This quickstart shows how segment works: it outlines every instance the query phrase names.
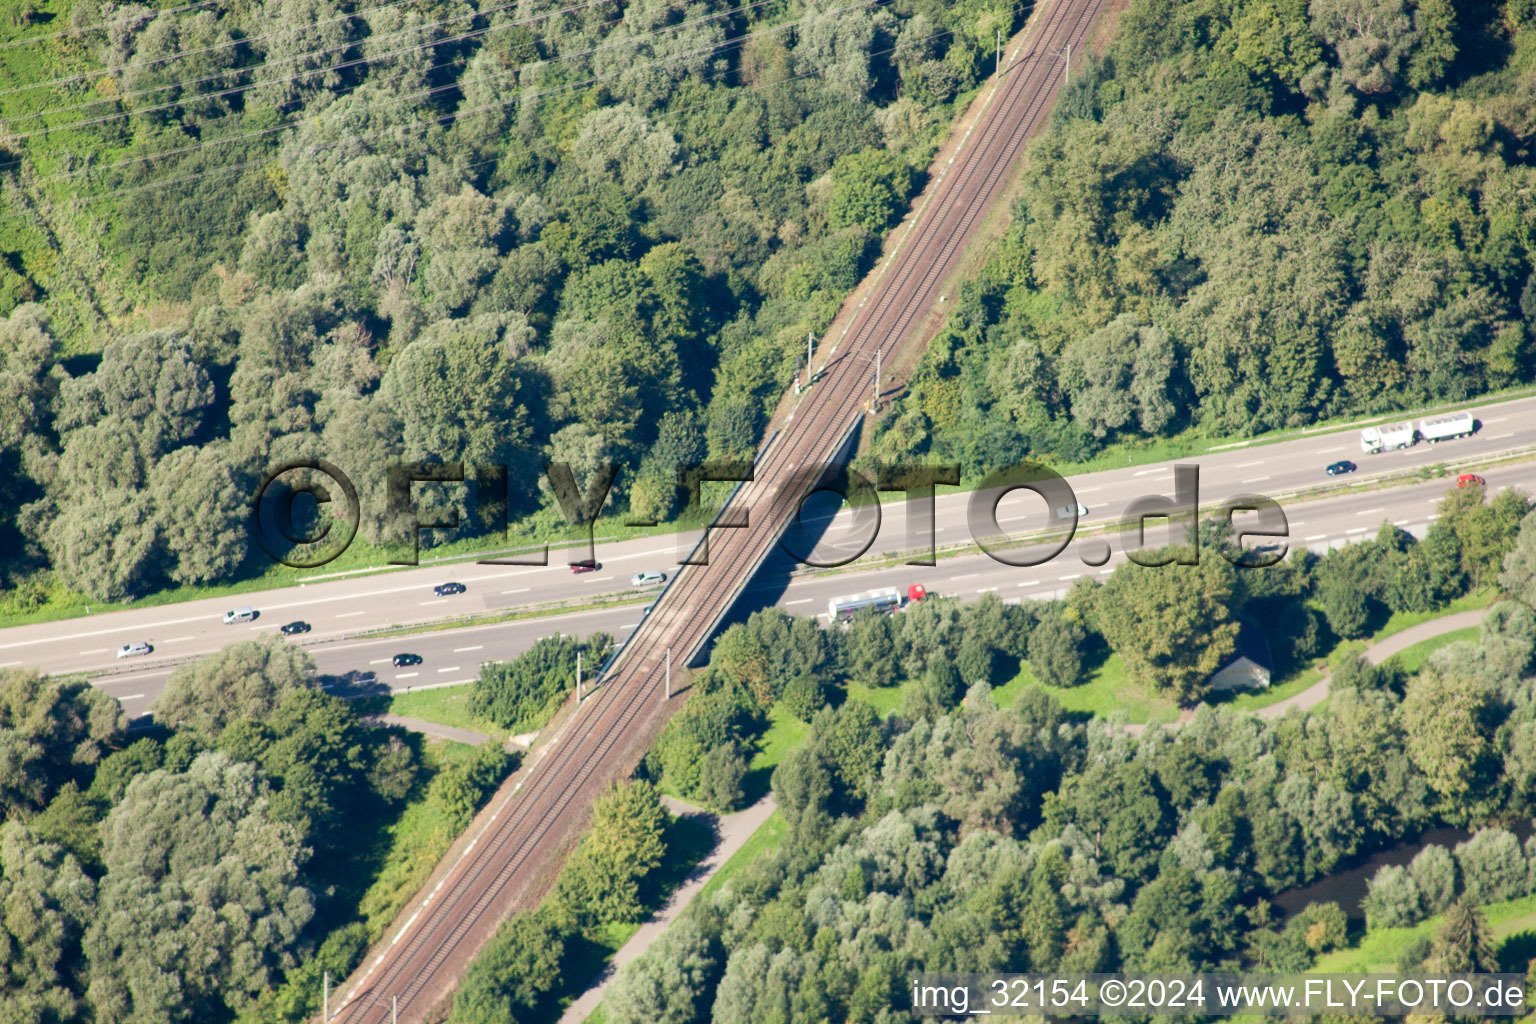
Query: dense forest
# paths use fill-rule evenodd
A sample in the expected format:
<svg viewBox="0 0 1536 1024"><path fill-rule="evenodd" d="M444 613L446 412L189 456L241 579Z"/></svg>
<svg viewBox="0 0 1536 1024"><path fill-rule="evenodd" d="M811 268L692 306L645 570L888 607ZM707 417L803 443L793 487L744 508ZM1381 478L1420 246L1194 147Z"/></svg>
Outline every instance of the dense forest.
<svg viewBox="0 0 1536 1024"><path fill-rule="evenodd" d="M1527 0L1132 0L1103 56L1085 56L1025 159L1011 228L981 273L961 289L947 325L875 448L885 458L929 451L974 467L1004 465L1021 450L1069 462L1084 460L1108 443L1180 433L1240 437L1328 417L1459 400L1533 379L1536 368L1536 7Z"/></svg>
<svg viewBox="0 0 1536 1024"><path fill-rule="evenodd" d="M770 713L805 722L805 738L779 760L770 784L789 831L775 848L699 899L638 959L621 969L603 1004L606 1024L767 1024L778 1021L909 1021L908 979L917 971L1305 970L1367 932L1441 917L1430 935L1402 946L1399 971L1528 971L1529 946L1492 940L1481 907L1536 894L1536 839L1520 840L1536 804L1536 515L1513 531L1461 526L1492 539L1487 548L1464 548L1466 584L1495 584L1502 592L1472 639L1440 647L1416 670L1349 657L1334 672L1328 705L1268 721L1204 704L1182 725L1134 731L1124 720L1069 713L1040 685L997 696L1023 665L1056 689L1080 683L1082 663L1111 636L1109 603L1159 604L1166 579L1185 579L1184 607L1211 584L1194 571L1140 571L1044 604L930 599L903 612L824 628L770 609L728 629L640 773L643 781L728 811L761 792L742 755L755 746ZM1235 613L1302 623L1282 656L1306 659L1341 634L1353 636L1404 575L1404 559L1433 557L1384 534L1373 542L1267 569L1233 570L1243 581L1216 602ZM557 1018L555 993L572 989L555 954L606 923L638 920L623 906L573 916L568 877L540 911L512 918L472 970L453 1007L455 1024L530 1024ZM1370 881L1360 922L1332 901L1284 911L1274 898L1440 825L1474 830L1454 848L1429 844L1406 866L1381 869ZM888 716L857 694L903 686L906 701ZM592 833L584 856L637 841ZM1150 660L1158 629L1149 625L1136 641ZM1345 585L1361 593L1359 609L1332 596ZM1117 655L1138 657L1130 640L1117 637ZM604 877L625 877L617 868L590 868ZM1455 588L1430 598L1440 608Z"/></svg>
<svg viewBox="0 0 1536 1024"><path fill-rule="evenodd" d="M357 963L516 761L493 743L452 760L425 751L420 737L367 723L357 704L322 692L309 656L275 641L246 641L176 670L157 702L155 731L130 733L118 702L81 680L44 678L20 668L0 672L0 1020L8 1024L121 1024L301 1021L315 1012L322 970L341 976Z"/></svg>
<svg viewBox="0 0 1536 1024"><path fill-rule="evenodd" d="M36 0L15 7L0 41L0 477L6 574L14 603L42 600L53 583L111 601L172 585L227 580L253 568L245 514L257 481L270 466L295 457L328 457L359 483L365 540L389 540L381 466L398 459L509 465L514 519L551 503L535 477L543 458L624 465L613 499L653 517L673 512L675 463L751 450L809 332L824 328L910 197L956 106L986 74L997 30L1010 34L1028 11L1005 0L756 0L593 0L583 3L283 0L150 5L101 0ZM424 495L424 504L468 501L458 492Z"/></svg>

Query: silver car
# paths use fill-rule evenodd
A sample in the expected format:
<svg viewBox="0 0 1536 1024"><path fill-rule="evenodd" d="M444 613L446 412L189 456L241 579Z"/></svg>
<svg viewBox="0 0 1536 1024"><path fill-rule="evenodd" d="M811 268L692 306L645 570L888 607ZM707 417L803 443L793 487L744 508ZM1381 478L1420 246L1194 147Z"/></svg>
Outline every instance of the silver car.
<svg viewBox="0 0 1536 1024"><path fill-rule="evenodd" d="M140 641L136 641L121 646L116 653L116 657L120 658L144 655L151 653L153 649L151 645L145 642Z"/></svg>
<svg viewBox="0 0 1536 1024"><path fill-rule="evenodd" d="M665 582L667 578L665 573L658 571L643 571L632 576L631 583L633 587L642 588L657 585Z"/></svg>

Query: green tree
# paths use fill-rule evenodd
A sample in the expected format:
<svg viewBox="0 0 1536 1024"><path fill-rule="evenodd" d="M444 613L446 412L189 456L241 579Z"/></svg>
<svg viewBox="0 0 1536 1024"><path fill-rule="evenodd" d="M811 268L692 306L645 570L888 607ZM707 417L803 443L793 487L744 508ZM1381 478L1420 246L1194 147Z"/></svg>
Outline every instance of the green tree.
<svg viewBox="0 0 1536 1024"><path fill-rule="evenodd" d="M98 600L117 601L149 592L160 552L160 524L148 502L136 490L112 489L73 497L49 526L43 541L53 567L68 586Z"/></svg>
<svg viewBox="0 0 1536 1024"><path fill-rule="evenodd" d="M172 581L183 584L205 583L228 578L241 563L249 550L249 499L221 446L197 447L190 445L175 449L158 462L149 474L150 493L159 523L158 536L165 552L166 570Z"/></svg>
<svg viewBox="0 0 1536 1024"><path fill-rule="evenodd" d="M894 222L912 192L914 181L912 169L900 156L887 150L871 148L839 158L831 170L831 190L827 210L832 229L859 226L876 233L882 232Z"/></svg>
<svg viewBox="0 0 1536 1024"><path fill-rule="evenodd" d="M0 1019L11 1021L63 1022L78 1019L82 1009L75 985L81 938L96 911L96 885L74 858L55 845L42 841L17 821L0 825Z"/></svg>
<svg viewBox="0 0 1536 1024"><path fill-rule="evenodd" d="M1123 659L1130 680L1188 703L1203 694L1210 677L1233 652L1239 625L1229 617L1236 583L1225 559L1206 557L1193 566L1170 565L1156 570L1128 563L1118 566L1094 600L1095 616L1107 643Z"/></svg>
<svg viewBox="0 0 1536 1024"><path fill-rule="evenodd" d="M1084 681L1084 663L1083 648L1088 635L1074 616L1057 609L1042 616L1029 635L1028 648L1028 661L1034 674L1041 682L1054 687L1074 687Z"/></svg>
<svg viewBox="0 0 1536 1024"><path fill-rule="evenodd" d="M454 993L450 1024L523 1024L540 1019L539 1014L547 1009L550 994L559 986L567 936L544 912L515 914L503 923L483 952L473 961L460 987Z"/></svg>
<svg viewBox="0 0 1536 1024"><path fill-rule="evenodd" d="M621 968L605 999L605 1010L613 1024L688 1024L699 1019L713 990L719 955L716 945L691 917L685 916L669 927L645 953Z"/></svg>
<svg viewBox="0 0 1536 1024"><path fill-rule="evenodd" d="M188 728L210 742L232 722L240 718L267 721L290 691L314 687L314 661L307 653L268 634L258 639L234 643L217 653L173 670L156 704L157 721L174 728Z"/></svg>
<svg viewBox="0 0 1536 1024"><path fill-rule="evenodd" d="M576 852L570 857L557 882L554 898L558 916L579 926L636 921L644 914L640 887L647 875L660 865L666 851L663 837L668 818L655 787L645 782L611 786L595 803L591 824Z"/></svg>
<svg viewBox="0 0 1536 1024"><path fill-rule="evenodd" d="M566 696L574 690L578 655L583 659L583 671L589 675L596 672L613 641L607 634L599 633L583 639L563 635L541 638L529 649L509 662L489 662L483 665L470 693L470 711L504 728L542 727Z"/></svg>
<svg viewBox="0 0 1536 1024"><path fill-rule="evenodd" d="M698 793L710 807L726 812L738 810L744 797L742 784L748 770L748 760L738 744L734 740L729 742L706 753L700 763Z"/></svg>
<svg viewBox="0 0 1536 1024"><path fill-rule="evenodd" d="M135 779L103 825L106 873L100 885L97 910L83 943L91 967L88 995L101 1024L201 1021L238 1012L269 989L285 970L294 967L301 934L314 915L314 897L304 885L301 867L308 853L295 829L271 819L268 789L253 767L214 753L200 756L184 774L159 770Z"/></svg>
<svg viewBox="0 0 1536 1024"><path fill-rule="evenodd" d="M1491 935L1481 910L1474 905L1459 900L1446 911L1444 920L1436 934L1433 946L1433 952L1436 969L1450 973L1479 973L1497 970L1497 960Z"/></svg>
<svg viewBox="0 0 1536 1024"><path fill-rule="evenodd" d="M0 818L43 809L62 785L71 778L84 781L92 770L122 738L127 721L119 703L82 679L44 677L34 670L0 669Z"/></svg>
<svg viewBox="0 0 1536 1024"><path fill-rule="evenodd" d="M1499 586L1530 607L1536 608L1536 512L1530 512L1521 520L1515 543L1504 556L1501 563L1502 570L1497 578Z"/></svg>
<svg viewBox="0 0 1536 1024"><path fill-rule="evenodd" d="M1446 674L1427 667L1409 682L1399 712L1409 758L1441 798L1444 811L1453 819L1463 820L1473 812L1474 793L1485 794L1496 770L1490 732L1491 696L1482 682L1462 674Z"/></svg>

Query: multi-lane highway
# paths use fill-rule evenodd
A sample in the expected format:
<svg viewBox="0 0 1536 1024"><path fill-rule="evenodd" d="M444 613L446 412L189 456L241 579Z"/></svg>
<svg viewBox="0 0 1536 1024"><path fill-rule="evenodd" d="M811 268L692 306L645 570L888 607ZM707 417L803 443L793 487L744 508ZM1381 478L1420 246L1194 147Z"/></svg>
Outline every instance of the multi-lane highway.
<svg viewBox="0 0 1536 1024"><path fill-rule="evenodd" d="M313 624L313 632L295 641L319 647L380 628L630 592L630 576L646 568L670 572L698 538L692 533L597 545L601 571L572 575L561 551L552 551L548 567L515 567L468 564L404 569L374 575L325 578L323 570L291 587L251 594L99 614L87 617L0 630L0 667L27 664L51 673L85 672L99 678L127 671L137 675L219 649L235 639L272 631L297 618ZM1502 453L1536 447L1536 397L1478 406L1479 432L1474 437L1372 456L1360 455L1356 429L1338 430L1257 447L1208 452L1178 461L1199 466L1201 505L1211 508L1234 493L1253 492L1282 496L1318 486L1351 487L1370 480L1434 464L1469 465ZM1172 493L1172 466L1161 463L1083 474L1070 480L1080 502L1091 510L1080 526L1086 530L1118 518L1130 502L1146 494ZM968 493L941 493L936 500L934 542L943 549L968 542ZM888 503L865 562L923 545L910 539L906 513L899 503ZM1003 501L998 513L1003 528L1023 534L1050 524L1045 503L1023 492ZM144 666L115 659L116 648L132 641L146 641L156 648ZM823 541L823 548L840 547L854 536L848 512L834 518ZM261 612L255 623L224 626L221 613L243 603ZM1322 470L1327 463L1348 458L1360 465L1355 475L1329 479ZM467 583L468 593L436 598L431 587L448 579ZM498 628L519 636L532 627L519 622ZM811 500L807 520L816 517Z"/></svg>
<svg viewBox="0 0 1536 1024"><path fill-rule="evenodd" d="M787 560L770 562L743 594L732 615L740 617L757 608L776 605L791 614L825 615L829 599L890 586L904 593L910 584L922 584L932 594L973 599L990 592L1007 601L1048 598L1061 594L1078 579L1105 576L1124 559L1124 551L1135 542L1130 535L1086 533L1051 561L1030 568L1003 564L980 552L941 558L935 566L873 565L874 556L834 572L788 572ZM339 637L306 644L323 676L355 693L374 688L402 690L467 682L474 678L482 661L512 658L549 633L587 634L603 630L621 640L638 625L648 605L628 604L494 624L382 638ZM1305 501L1282 501L1290 532L1287 545L1320 550L1370 537L1386 521L1422 536L1453 478L1438 478L1393 487L1346 490ZM130 715L146 714L167 678L171 667L146 665L119 674L96 676L97 685L123 702ZM1490 493L1511 486L1536 495L1536 460L1483 469ZM1081 557L1089 544L1108 539L1111 559L1103 565L1086 565ZM397 669L390 664L394 653L420 654L423 664ZM1151 529L1148 542L1156 544L1166 535ZM1024 547L1009 556L1041 552L1040 548Z"/></svg>

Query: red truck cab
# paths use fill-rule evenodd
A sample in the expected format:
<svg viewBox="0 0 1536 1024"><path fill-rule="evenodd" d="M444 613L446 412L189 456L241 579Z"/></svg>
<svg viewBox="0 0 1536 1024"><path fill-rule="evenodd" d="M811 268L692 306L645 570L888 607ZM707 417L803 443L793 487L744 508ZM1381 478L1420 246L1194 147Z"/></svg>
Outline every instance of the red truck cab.
<svg viewBox="0 0 1536 1024"><path fill-rule="evenodd" d="M907 597L908 603L916 603L925 599L927 595L926 588L920 584L912 584L908 586Z"/></svg>

